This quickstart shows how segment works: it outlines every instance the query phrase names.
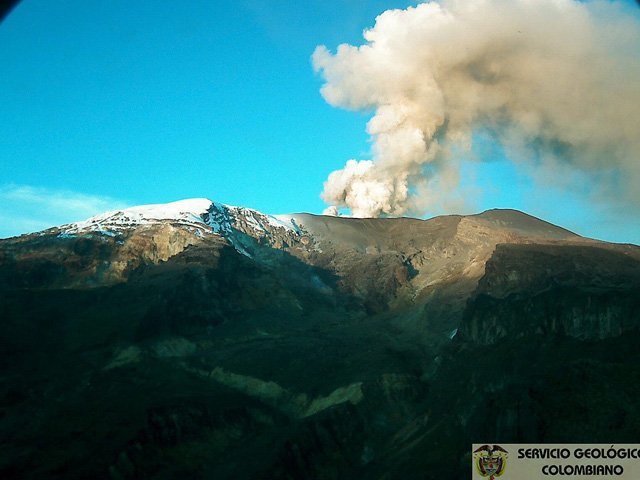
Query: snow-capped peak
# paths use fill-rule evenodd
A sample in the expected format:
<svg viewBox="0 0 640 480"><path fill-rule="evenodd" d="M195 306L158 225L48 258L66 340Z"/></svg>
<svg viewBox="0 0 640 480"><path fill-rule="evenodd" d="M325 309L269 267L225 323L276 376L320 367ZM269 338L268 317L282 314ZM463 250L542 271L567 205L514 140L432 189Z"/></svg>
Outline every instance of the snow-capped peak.
<svg viewBox="0 0 640 480"><path fill-rule="evenodd" d="M130 216L138 216L141 218L163 220L163 219L174 220L179 220L191 218L201 222L202 215L208 211L213 203L212 201L206 198L196 198L172 202L164 204L154 204L138 206L125 209L120 212Z"/></svg>
<svg viewBox="0 0 640 480"><path fill-rule="evenodd" d="M227 237L232 234L232 230L240 230L246 233L250 230L261 236L280 228L299 234L300 230L293 217L286 215L268 215L248 208L231 206L215 202L205 198L194 198L163 204L154 204L138 206L106 212L92 217L83 221L65 225L59 227L61 236L71 236L89 232L96 232L109 235L113 235L125 232L143 225L150 225L165 222L176 224L193 231L199 235L208 233L221 235Z"/></svg>
<svg viewBox="0 0 640 480"><path fill-rule="evenodd" d="M106 233L114 233L140 225L155 223L159 221L166 220L197 227L204 223L203 217L214 203L210 200L205 198L183 200L164 204L151 204L110 211L94 216L86 220L66 225L60 227L63 234L71 235L86 231L96 231Z"/></svg>

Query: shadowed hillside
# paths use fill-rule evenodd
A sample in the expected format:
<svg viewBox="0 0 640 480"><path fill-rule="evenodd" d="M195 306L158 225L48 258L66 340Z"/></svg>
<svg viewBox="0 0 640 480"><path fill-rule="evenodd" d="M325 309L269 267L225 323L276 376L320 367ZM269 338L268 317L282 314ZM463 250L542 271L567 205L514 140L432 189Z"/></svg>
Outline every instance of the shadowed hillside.
<svg viewBox="0 0 640 480"><path fill-rule="evenodd" d="M495 210L472 216L449 216L430 219L351 219L300 214L273 218L252 210L199 201L207 210L151 219L127 211L0 242L0 316L2 320L0 407L0 472L7 478L147 478L382 479L467 478L471 442L634 442L640 432L638 329L640 322L640 247L592 241L517 211Z"/></svg>

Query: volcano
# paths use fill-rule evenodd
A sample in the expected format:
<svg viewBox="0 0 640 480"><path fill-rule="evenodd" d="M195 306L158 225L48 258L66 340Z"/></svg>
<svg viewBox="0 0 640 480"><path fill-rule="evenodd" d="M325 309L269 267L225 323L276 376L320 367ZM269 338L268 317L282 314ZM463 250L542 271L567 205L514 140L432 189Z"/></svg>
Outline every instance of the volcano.
<svg viewBox="0 0 640 480"><path fill-rule="evenodd" d="M5 478L222 479L467 478L473 442L514 443L634 443L640 433L640 334L640 247L592 240L516 210L491 210L475 215L449 215L429 219L397 218L360 219L306 214L269 215L201 198L113 211L82 221L0 241L0 317L2 325L0 403L0 471Z"/></svg>

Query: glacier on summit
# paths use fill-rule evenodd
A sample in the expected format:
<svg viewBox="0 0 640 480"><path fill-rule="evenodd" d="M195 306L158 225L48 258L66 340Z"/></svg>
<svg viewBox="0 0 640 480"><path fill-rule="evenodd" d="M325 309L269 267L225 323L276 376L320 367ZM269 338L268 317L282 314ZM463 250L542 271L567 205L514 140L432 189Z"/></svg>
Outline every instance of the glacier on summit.
<svg viewBox="0 0 640 480"><path fill-rule="evenodd" d="M162 204L151 204L110 211L89 218L83 221L68 224L57 227L60 231L59 235L66 236L92 232L97 232L105 234L116 234L138 226L167 222L177 224L194 230L200 233L226 234L237 223L243 223L257 231L267 231L271 228L282 228L298 233L301 231L292 215L268 215L249 208L232 206L212 201L206 198L193 198Z"/></svg>
<svg viewBox="0 0 640 480"><path fill-rule="evenodd" d="M270 245L281 246L285 243L295 242L304 234L294 215L268 215L249 208L233 206L215 202L206 198L194 198L163 204L151 204L110 211L94 216L83 221L67 224L40 232L41 235L53 233L62 238L95 234L112 237L124 236L139 229L152 228L168 225L187 231L201 238L211 235L221 236L240 253L252 257L246 236L256 239L264 239Z"/></svg>

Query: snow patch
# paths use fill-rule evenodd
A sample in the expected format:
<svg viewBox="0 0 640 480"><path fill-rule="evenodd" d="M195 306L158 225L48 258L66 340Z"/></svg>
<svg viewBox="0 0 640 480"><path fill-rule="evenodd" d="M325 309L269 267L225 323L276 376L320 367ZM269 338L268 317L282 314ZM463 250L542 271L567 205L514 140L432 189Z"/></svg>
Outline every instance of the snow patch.
<svg viewBox="0 0 640 480"><path fill-rule="evenodd" d="M83 221L61 226L58 230L58 236L63 238L91 232L109 236L115 236L144 225L150 225L162 222L169 222L187 229L199 237L215 234L224 237L239 253L251 257L242 238L243 234L260 239L265 237L270 239L275 235L283 233L282 230L301 236L302 232L292 215L268 215L249 208L226 205L203 198L195 198L163 204L152 204L111 211L95 216Z"/></svg>
<svg viewBox="0 0 640 480"><path fill-rule="evenodd" d="M268 215L268 220L270 224L277 227L281 227L294 232L299 235L302 235L302 231L300 227L295 220L294 216L285 214L279 215Z"/></svg>
<svg viewBox="0 0 640 480"><path fill-rule="evenodd" d="M197 198L162 204L152 204L111 211L92 217L87 220L61 226L61 235L76 234L85 231L93 231L106 234L122 231L140 225L155 223L164 220L173 221L197 228L203 228L203 216L214 202L205 198Z"/></svg>

